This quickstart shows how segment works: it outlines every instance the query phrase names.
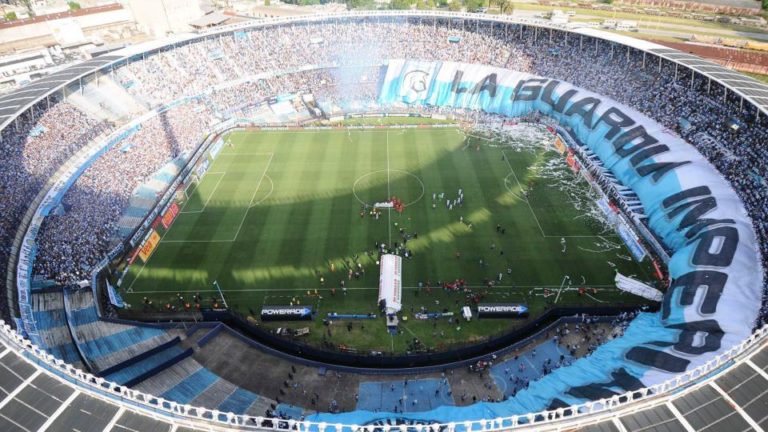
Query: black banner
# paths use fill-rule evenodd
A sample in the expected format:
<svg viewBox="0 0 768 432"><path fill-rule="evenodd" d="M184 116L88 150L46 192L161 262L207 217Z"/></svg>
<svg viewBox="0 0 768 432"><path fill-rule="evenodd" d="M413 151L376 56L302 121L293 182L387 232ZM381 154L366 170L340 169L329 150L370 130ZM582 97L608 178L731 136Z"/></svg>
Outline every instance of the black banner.
<svg viewBox="0 0 768 432"><path fill-rule="evenodd" d="M523 318L528 316L529 312L528 305L508 303L486 303L477 305L478 318Z"/></svg>
<svg viewBox="0 0 768 432"><path fill-rule="evenodd" d="M297 321L312 320L313 312L311 307L307 306L263 306L261 312L261 321Z"/></svg>

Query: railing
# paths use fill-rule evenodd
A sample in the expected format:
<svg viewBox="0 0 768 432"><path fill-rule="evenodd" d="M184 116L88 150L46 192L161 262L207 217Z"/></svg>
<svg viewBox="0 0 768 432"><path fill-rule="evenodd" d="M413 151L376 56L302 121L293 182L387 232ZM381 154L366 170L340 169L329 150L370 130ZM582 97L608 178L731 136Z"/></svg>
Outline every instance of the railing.
<svg viewBox="0 0 768 432"><path fill-rule="evenodd" d="M93 392L126 402L143 411L158 413L174 421L204 421L220 427L239 426L250 428L260 428L314 430L323 431L330 427L334 430L353 430L359 427L354 425L332 425L320 423L284 421L237 415L179 404L116 385L79 370L54 358L18 334L5 324L0 332L0 338L7 340L21 352L28 354L28 358L68 380ZM430 428L439 427L453 430L493 430L522 425L535 425L576 418L617 409L632 402L660 396L698 381L710 373L721 368L746 351L765 341L768 327L763 327L740 344L715 357L701 366L658 385L612 397L556 410L533 413L489 420L429 425ZM430 17L452 19L456 18L529 25L560 30L568 30L560 26L547 24L537 20L515 19L474 14L425 11L410 13L388 11L384 12L349 13L295 18L280 18L257 24L251 23L219 29L203 34L202 37L243 28L361 17ZM23 249L30 246L27 242L18 242L15 246ZM47 199L38 202L42 207L49 203ZM418 429L428 426L414 426Z"/></svg>
<svg viewBox="0 0 768 432"><path fill-rule="evenodd" d="M122 386L78 369L52 356L21 336L8 325L0 320L0 340L29 360L96 397L110 399L114 402L126 404L132 409L177 424L199 425L203 423L212 430L226 430L233 427L251 430L273 430L317 432L364 432L400 430L397 426L367 426L343 424L334 424L292 420L283 420L221 412L221 411L181 404ZM750 337L699 367L659 384L613 397L557 409L499 418L459 422L410 425L406 427L418 432L441 431L454 432L493 431L515 427L542 426L561 421L579 421L584 418L602 413L614 412L652 398L672 397L672 392L705 380L711 373L731 364L737 357L754 349L768 341L768 325L754 332Z"/></svg>

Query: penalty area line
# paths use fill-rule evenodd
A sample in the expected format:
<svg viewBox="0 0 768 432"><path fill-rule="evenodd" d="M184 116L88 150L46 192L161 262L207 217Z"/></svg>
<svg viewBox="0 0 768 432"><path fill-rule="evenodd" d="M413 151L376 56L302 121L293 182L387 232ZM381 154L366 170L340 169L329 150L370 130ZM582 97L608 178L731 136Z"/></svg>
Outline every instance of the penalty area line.
<svg viewBox="0 0 768 432"><path fill-rule="evenodd" d="M224 243L231 243L235 241L235 239L209 239L205 240L183 239L178 240L165 240L164 243ZM268 175L264 177L270 181L270 190L266 196L253 204L249 207L254 207L268 199L274 191L274 183ZM184 212L187 213L198 213L196 212Z"/></svg>
<svg viewBox="0 0 768 432"><path fill-rule="evenodd" d="M246 209L234 237L233 236L232 242L236 241L237 237L238 237L243 225L246 218L250 210L253 206L253 202L263 181L264 177L266 177L269 168L273 159L274 154L270 152L268 162L262 174Z"/></svg>
<svg viewBox="0 0 768 432"><path fill-rule="evenodd" d="M173 224L165 231L158 242L158 244L155 249L163 243L178 243L189 242L198 243L198 241L180 240L176 241L172 240L164 241L165 238L172 229L177 224ZM147 263L149 259L142 264L142 266L139 271L126 289L127 292L132 292L132 288L135 283L140 277L146 267ZM270 153L270 159L262 175L251 199L251 204L256 194L265 175L272 161L273 153ZM236 239L239 233L246 216L251 207L249 206L246 211L234 239L227 242L234 242ZM185 213L185 209L191 200L187 199L182 206L179 213ZM222 175L214 190L211 194L212 196L220 183L224 176ZM205 243L224 242L226 241L208 240ZM226 171L222 172L214 172L217 174L226 174ZM207 171L206 176L209 174Z"/></svg>
<svg viewBox="0 0 768 432"><path fill-rule="evenodd" d="M217 182L203 206L201 210L196 210L184 211L178 213L180 214L186 214L203 213L207 207L210 201L215 194L226 173L225 171L220 173L211 173L211 175L216 174L220 174L219 180Z"/></svg>
<svg viewBox="0 0 768 432"><path fill-rule="evenodd" d="M535 212L532 207L528 198L526 196L524 200L528 206L539 229L542 236L546 238L547 236L544 231ZM504 159L509 168L517 183L520 188L521 192L524 190L510 162L509 163L509 158L506 154L505 150L502 150L502 154L504 155Z"/></svg>

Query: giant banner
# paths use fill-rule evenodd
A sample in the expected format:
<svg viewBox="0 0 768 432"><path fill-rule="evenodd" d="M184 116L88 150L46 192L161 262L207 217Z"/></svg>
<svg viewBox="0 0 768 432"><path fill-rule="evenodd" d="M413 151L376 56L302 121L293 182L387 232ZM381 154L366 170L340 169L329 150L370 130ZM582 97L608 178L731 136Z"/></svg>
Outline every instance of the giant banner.
<svg viewBox="0 0 768 432"><path fill-rule="evenodd" d="M672 281L664 297L660 313L641 313L631 324L623 337L604 344L590 356L551 373L508 400L500 403L480 403L465 407L442 407L425 413L384 415L360 411L340 415L318 414L310 419L320 421L369 424L386 419L452 422L521 414L609 397L635 389L660 383L699 366L743 340L751 333L761 304L762 271L757 240L750 220L737 194L712 165L691 146L645 115L605 97L561 81L497 68L448 62L436 63L390 60L378 101L383 104L418 104L486 111L512 117L538 112L550 117L573 131L576 138L596 154L617 179L636 193L644 206L650 228L673 252L668 265Z"/></svg>

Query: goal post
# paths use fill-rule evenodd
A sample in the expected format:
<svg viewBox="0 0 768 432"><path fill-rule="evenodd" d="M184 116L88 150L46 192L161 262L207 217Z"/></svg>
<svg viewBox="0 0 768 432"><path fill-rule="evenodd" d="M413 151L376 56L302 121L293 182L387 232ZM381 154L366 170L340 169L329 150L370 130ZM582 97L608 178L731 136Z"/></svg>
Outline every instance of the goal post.
<svg viewBox="0 0 768 432"><path fill-rule="evenodd" d="M192 175L185 184L182 190L183 194L183 199L187 201L197 188L199 181L196 175Z"/></svg>

